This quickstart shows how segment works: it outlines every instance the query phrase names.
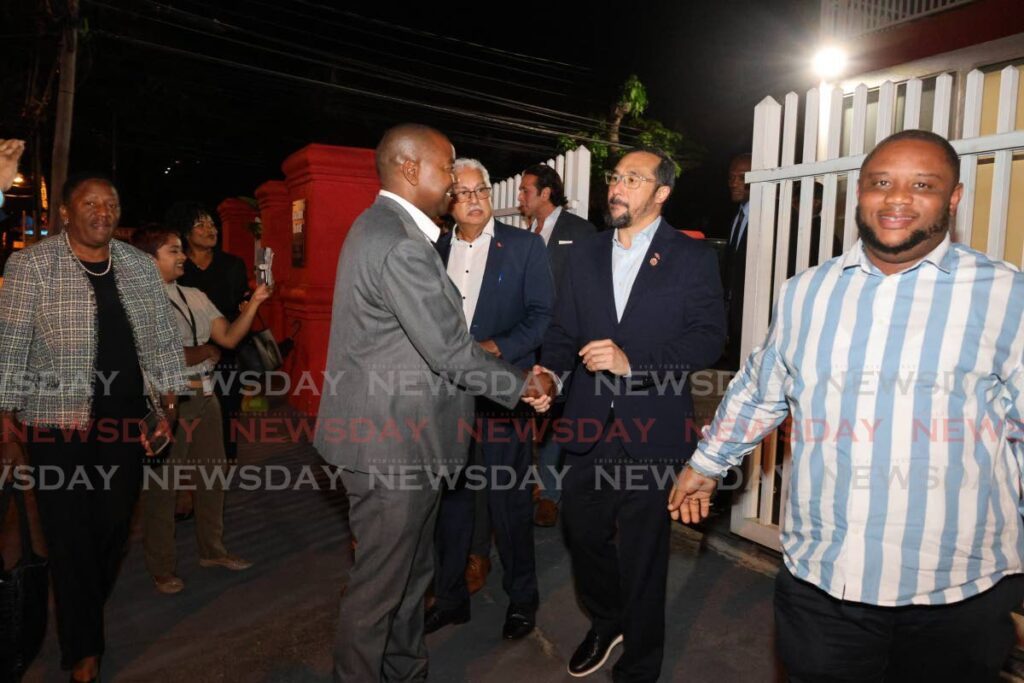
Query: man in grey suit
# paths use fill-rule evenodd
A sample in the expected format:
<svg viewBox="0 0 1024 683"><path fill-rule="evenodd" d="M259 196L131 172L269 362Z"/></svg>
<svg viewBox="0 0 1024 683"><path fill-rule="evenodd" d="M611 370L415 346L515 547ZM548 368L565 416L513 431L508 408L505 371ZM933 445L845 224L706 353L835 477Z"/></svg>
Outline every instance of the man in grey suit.
<svg viewBox="0 0 1024 683"><path fill-rule="evenodd" d="M433 535L440 491L439 476L465 465L469 438L460 438L460 421L471 421L475 395L484 395L510 409L522 398L539 410L546 410L554 390L549 375L522 371L484 351L468 333L460 296L433 245L440 232L431 220L448 209L455 149L443 134L426 126L405 123L386 132L376 150L376 165L383 189L374 204L356 219L346 238L338 265L326 372L336 387L322 397L315 446L326 461L339 467L348 496L350 527L359 544L341 603L335 650L334 676L337 681L405 681L426 679L427 655L423 639L424 613L423 600L433 572ZM369 429L373 438L354 438Z"/></svg>

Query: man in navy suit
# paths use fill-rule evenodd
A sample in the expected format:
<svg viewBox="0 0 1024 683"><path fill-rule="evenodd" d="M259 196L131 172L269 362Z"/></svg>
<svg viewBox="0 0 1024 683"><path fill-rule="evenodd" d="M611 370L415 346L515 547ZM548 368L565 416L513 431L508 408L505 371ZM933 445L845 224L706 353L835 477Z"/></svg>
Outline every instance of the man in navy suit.
<svg viewBox="0 0 1024 683"><path fill-rule="evenodd" d="M553 318L543 343L541 364L563 377L564 419L571 429L562 429L567 469L563 493L563 520L578 595L591 620L591 628L569 662L569 673L580 678L601 669L616 644L623 643L623 654L612 671L615 681L656 681L662 664L669 539L668 495L675 474L689 458L699 437L687 375L711 365L721 354L725 336L724 305L716 257L710 248L677 232L660 215L675 182L675 164L659 149L628 152L608 175L608 225L615 229L573 244Z"/></svg>
<svg viewBox="0 0 1024 683"><path fill-rule="evenodd" d="M554 300L554 287L543 240L535 235L494 220L492 213L489 175L481 163L470 158L455 160L452 212L457 224L454 230L438 239L437 247L451 279L459 290L470 333L485 350L522 369L530 370L537 361L537 351L550 321ZM476 431L469 464L482 465L489 483L496 467L504 473L515 472L511 488L505 475L498 483L503 486L487 490L487 502L503 572L503 587L510 601L503 630L505 639L519 639L533 630L539 597L535 565L532 520L532 487L527 476L532 460L529 416L483 399L477 401ZM438 564L435 580L436 603L427 611L425 629L428 634L448 624L466 622L470 617L469 594L464 576L474 529L474 494L484 477L463 474L454 487L443 494L436 533Z"/></svg>
<svg viewBox="0 0 1024 683"><path fill-rule="evenodd" d="M590 222L570 212L561 177L555 169L545 164L536 164L524 169L518 193L519 212L529 221L529 229L544 238L557 291L565 271L572 244L597 232L597 228ZM558 443L549 433L539 447L537 457L541 488L534 515L534 523L544 528L556 525L561 492L555 472L562 467L562 454ZM560 415L560 405L552 407L552 418L557 419Z"/></svg>

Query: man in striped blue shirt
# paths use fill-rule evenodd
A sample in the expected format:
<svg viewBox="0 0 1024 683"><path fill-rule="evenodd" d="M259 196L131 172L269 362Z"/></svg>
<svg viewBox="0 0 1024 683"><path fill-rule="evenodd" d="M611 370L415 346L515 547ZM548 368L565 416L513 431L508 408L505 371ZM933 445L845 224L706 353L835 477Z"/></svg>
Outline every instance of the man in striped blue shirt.
<svg viewBox="0 0 1024 683"><path fill-rule="evenodd" d="M791 415L792 467L781 537L785 565L776 581L775 618L780 655L793 681L993 680L1014 643L1010 611L1024 599L1024 526L1022 520L1020 422L1024 406L1024 277L1014 268L950 240L950 220L962 195L957 154L945 139L928 132L912 130L890 136L865 158L859 182L856 220L860 239L848 253L795 276L780 291L767 339L746 360L668 501L671 517L690 523L704 518L718 480L762 439Z"/></svg>

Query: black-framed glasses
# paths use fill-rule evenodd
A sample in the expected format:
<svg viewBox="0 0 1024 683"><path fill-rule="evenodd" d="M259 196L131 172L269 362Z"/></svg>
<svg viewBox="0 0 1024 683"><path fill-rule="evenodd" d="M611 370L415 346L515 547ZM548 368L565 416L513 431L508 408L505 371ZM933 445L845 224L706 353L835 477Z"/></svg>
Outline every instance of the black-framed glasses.
<svg viewBox="0 0 1024 683"><path fill-rule="evenodd" d="M474 195L480 199L486 199L490 197L492 188L490 187L482 187L471 190L456 190L451 193L457 203L464 203L469 201L471 196Z"/></svg>
<svg viewBox="0 0 1024 683"><path fill-rule="evenodd" d="M617 184L621 181L626 188L631 190L639 188L643 182L656 182L656 179L648 178L632 173L623 175L610 171L606 171L604 175L607 185L611 187Z"/></svg>

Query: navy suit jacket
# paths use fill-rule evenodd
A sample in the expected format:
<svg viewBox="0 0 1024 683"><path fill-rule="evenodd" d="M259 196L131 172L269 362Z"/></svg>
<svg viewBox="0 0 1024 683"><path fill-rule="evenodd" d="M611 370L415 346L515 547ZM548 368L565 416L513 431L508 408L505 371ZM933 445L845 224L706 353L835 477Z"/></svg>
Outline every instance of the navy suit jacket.
<svg viewBox="0 0 1024 683"><path fill-rule="evenodd" d="M716 256L711 248L676 231L662 218L637 275L621 320L617 321L612 280L613 231L606 231L573 244L553 318L543 343L541 364L562 375L569 373L562 390L566 398L564 421L552 434L569 452L588 453L600 439L619 437L629 457L644 461L683 462L692 454L701 433L693 421L693 403L687 374L711 366L720 356L725 338L724 303ZM607 372L591 373L579 362L578 352L588 341L612 339L628 356L632 375L626 379ZM603 428L614 403L615 423Z"/></svg>
<svg viewBox="0 0 1024 683"><path fill-rule="evenodd" d="M540 236L502 223L496 220L493 239L489 249L480 293L470 329L471 336L478 341L493 340L499 348L503 359L522 369L530 369L537 361L537 352L551 319L554 302L554 286L544 242ZM436 245L442 259L447 268L453 232L440 237Z"/></svg>

